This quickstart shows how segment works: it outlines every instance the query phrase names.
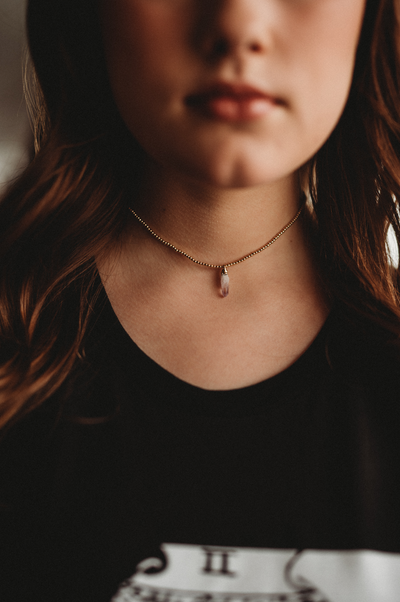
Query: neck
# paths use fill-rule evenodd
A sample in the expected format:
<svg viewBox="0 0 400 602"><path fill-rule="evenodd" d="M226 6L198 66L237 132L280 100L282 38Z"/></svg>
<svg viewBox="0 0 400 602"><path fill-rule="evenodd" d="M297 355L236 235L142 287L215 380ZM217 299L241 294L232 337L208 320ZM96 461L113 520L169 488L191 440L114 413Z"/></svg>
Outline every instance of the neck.
<svg viewBox="0 0 400 602"><path fill-rule="evenodd" d="M302 217L268 249L229 269L230 293L226 298L220 285L220 270L198 266L159 242L131 215L126 215L130 229L117 248L110 248L108 257L102 257L98 267L108 295L118 317L127 332L143 351L170 372L192 384L211 389L226 389L247 386L275 374L292 363L312 341L329 312L303 231ZM224 191L182 183L178 178L147 179L138 197L132 200L133 209L163 238L199 260L215 264L228 263L259 248L276 235L295 215L299 206L297 191L291 180L273 186Z"/></svg>
<svg viewBox="0 0 400 602"><path fill-rule="evenodd" d="M153 230L163 238L199 260L215 264L224 264L238 259L262 246L279 232L295 215L299 208L299 191L296 177L286 178L270 184L246 188L222 189L181 179L150 167L145 173L138 197L133 201L132 206L139 216L146 221ZM138 228L144 228L137 223L132 223L131 227L137 232ZM293 241L296 230L295 224L289 240ZM279 243L281 248L286 246L283 236Z"/></svg>

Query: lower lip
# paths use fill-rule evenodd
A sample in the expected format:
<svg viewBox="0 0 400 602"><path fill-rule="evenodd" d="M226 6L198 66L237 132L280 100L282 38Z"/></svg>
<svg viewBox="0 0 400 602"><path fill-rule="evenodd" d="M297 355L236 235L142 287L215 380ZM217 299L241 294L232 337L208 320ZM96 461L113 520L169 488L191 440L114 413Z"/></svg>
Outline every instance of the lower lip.
<svg viewBox="0 0 400 602"><path fill-rule="evenodd" d="M193 105L211 118L229 122L240 122L253 121L261 118L268 114L276 104L272 99L260 97L236 98L221 96L207 99Z"/></svg>

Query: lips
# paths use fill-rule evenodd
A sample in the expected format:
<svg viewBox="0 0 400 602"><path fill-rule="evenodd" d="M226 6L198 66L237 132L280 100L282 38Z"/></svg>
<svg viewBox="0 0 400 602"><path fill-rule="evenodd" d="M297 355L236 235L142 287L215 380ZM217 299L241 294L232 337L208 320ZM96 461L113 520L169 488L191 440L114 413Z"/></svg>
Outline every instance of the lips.
<svg viewBox="0 0 400 602"><path fill-rule="evenodd" d="M251 121L259 119L267 114L276 106L283 104L281 100L269 94L259 90L251 86L239 84L217 83L197 93L190 95L186 98L186 106L211 118L230 122Z"/></svg>

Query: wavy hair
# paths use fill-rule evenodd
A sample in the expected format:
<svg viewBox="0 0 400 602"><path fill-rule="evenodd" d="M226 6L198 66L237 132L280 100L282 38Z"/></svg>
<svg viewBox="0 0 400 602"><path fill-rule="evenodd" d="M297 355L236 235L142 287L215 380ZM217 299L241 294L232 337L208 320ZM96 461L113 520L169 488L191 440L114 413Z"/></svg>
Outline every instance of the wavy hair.
<svg viewBox="0 0 400 602"><path fill-rule="evenodd" d="M96 0L28 0L27 20L30 56L33 62L29 98L34 125L36 156L24 173L9 189L0 204L0 426L10 423L42 403L57 391L84 354L85 337L99 289L95 258L119 238L126 220L128 200L135 192L134 166L140 167L141 152L119 117L107 79ZM326 291L355 315L378 324L391 340L400 341L400 316L397 271L391 263L387 246L387 229L392 228L399 245L400 239L398 202L400 194L400 0L368 0L357 56L352 88L343 115L330 137L309 164L309 188L315 232L314 243Z"/></svg>

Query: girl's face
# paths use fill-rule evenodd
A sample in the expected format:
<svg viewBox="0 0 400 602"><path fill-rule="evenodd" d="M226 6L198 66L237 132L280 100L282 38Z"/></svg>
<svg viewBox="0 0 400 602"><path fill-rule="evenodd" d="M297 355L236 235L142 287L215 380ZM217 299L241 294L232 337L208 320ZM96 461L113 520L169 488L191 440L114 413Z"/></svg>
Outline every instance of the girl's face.
<svg viewBox="0 0 400 602"><path fill-rule="evenodd" d="M109 76L116 104L128 128L146 152L156 163L173 172L221 187L249 186L270 183L287 177L314 155L327 139L340 118L349 93L366 0L102 0L101 17Z"/></svg>

